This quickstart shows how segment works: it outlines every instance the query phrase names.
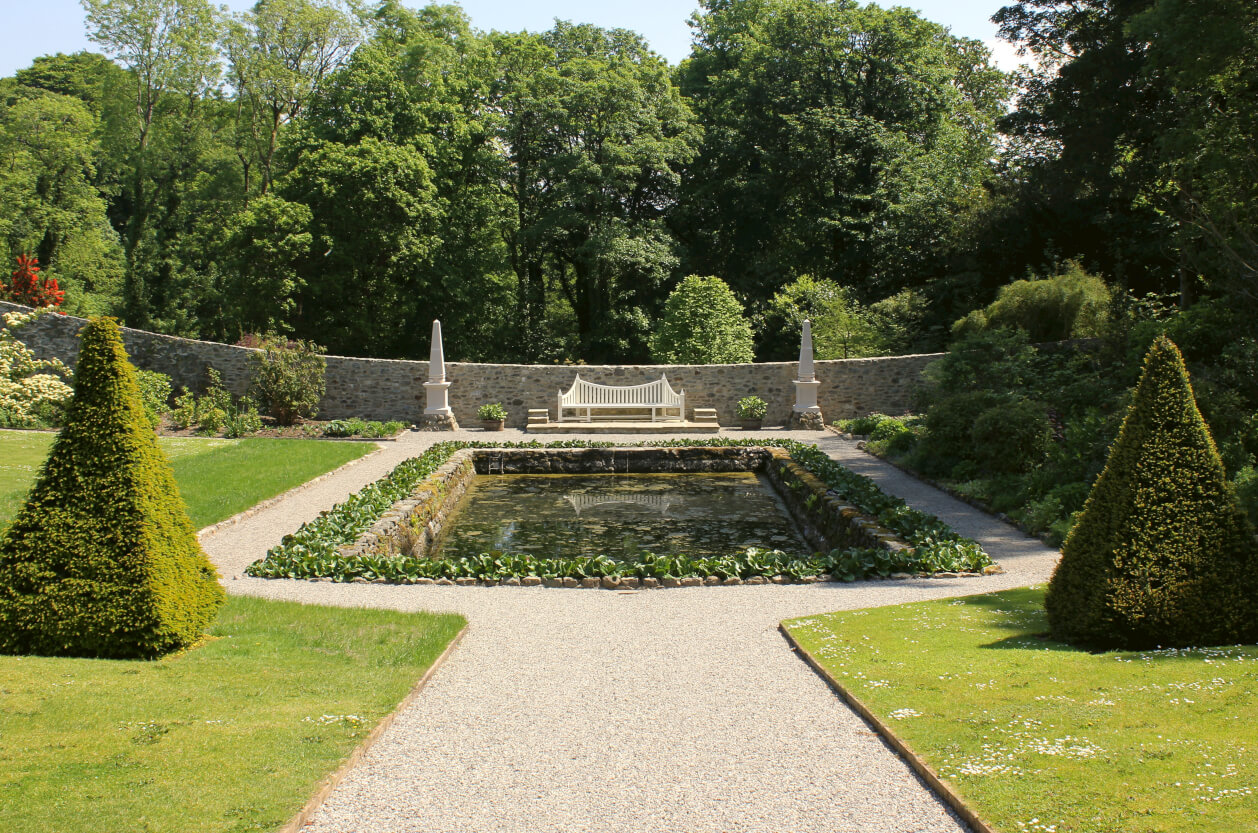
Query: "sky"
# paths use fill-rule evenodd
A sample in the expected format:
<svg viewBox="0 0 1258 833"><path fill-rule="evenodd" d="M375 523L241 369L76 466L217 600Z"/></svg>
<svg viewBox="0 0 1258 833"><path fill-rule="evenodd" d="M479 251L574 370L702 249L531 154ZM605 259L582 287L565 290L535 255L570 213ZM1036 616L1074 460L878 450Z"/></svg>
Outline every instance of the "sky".
<svg viewBox="0 0 1258 833"><path fill-rule="evenodd" d="M555 18L611 28L627 28L641 33L655 51L675 65L689 54L691 36L686 21L699 5L691 0L633 0L629 2L591 2L587 0L462 0L461 4L477 29L511 31L542 31L550 28ZM77 0L0 0L0 77L10 76L40 55L94 49L85 32L83 8ZM1010 45L995 39L995 27L988 18L1010 0L901 0L880 5L904 5L918 10L927 18L949 27L955 35L983 40L992 49L998 66L1012 70L1020 63ZM255 0L227 0L226 5L235 12L252 6ZM408 5L423 6L425 0L409 0Z"/></svg>

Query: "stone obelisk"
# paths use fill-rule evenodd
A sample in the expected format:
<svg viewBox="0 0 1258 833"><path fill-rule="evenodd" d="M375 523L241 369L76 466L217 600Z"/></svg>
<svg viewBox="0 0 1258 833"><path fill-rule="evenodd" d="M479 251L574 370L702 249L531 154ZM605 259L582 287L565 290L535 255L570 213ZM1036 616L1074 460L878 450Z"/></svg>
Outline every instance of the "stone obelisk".
<svg viewBox="0 0 1258 833"><path fill-rule="evenodd" d="M794 382L796 393L796 399L789 424L789 428L808 430L824 430L824 419L818 403L818 391L821 383L816 380L810 320L805 319L802 325L801 344L799 356L798 377Z"/></svg>
<svg viewBox="0 0 1258 833"><path fill-rule="evenodd" d="M458 425L448 401L448 393L451 383L446 380L444 356L440 320L433 320L429 368L429 380L423 384L426 394L426 406L419 426L424 430L458 430Z"/></svg>

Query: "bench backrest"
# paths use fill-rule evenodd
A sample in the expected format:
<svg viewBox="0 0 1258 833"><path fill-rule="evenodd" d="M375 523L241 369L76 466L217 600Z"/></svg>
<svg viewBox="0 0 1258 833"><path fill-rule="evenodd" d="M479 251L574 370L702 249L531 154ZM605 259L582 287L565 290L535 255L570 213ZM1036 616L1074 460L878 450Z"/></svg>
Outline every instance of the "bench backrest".
<svg viewBox="0 0 1258 833"><path fill-rule="evenodd" d="M636 386L613 386L594 383L581 379L578 375L568 392L560 392L559 401L560 406L595 405L663 405L680 407L684 403L683 394L673 391L663 374L659 380Z"/></svg>

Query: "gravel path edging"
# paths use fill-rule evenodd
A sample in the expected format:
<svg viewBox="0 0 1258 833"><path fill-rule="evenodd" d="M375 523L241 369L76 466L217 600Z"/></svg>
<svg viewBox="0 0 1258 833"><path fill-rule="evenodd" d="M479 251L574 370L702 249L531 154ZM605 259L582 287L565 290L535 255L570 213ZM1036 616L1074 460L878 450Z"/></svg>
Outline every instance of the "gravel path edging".
<svg viewBox="0 0 1258 833"><path fill-rule="evenodd" d="M924 760L883 721L858 698L839 682L811 653L801 646L782 622L778 628L794 651L823 679L846 704L860 715L897 753L928 786L976 833L997 833L954 791L943 781L929 764Z"/></svg>
<svg viewBox="0 0 1258 833"><path fill-rule="evenodd" d="M385 447L379 447L330 471L306 481L280 494L265 500L228 518L203 528L197 532L198 541L201 542L222 530L235 525L307 490L312 487L378 455L385 451Z"/></svg>
<svg viewBox="0 0 1258 833"><path fill-rule="evenodd" d="M306 804L280 829L277 833L298 833L311 819L328 797L393 723L400 713L411 706L434 675L459 644L470 626L470 622L460 630L412 688L389 714L382 718L336 770L322 781Z"/></svg>

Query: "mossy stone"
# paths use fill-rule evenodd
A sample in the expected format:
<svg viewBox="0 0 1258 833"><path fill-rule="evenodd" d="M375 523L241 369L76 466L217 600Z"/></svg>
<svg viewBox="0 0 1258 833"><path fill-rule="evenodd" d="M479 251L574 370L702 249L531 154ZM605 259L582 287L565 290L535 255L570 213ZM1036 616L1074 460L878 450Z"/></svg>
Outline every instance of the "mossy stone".
<svg viewBox="0 0 1258 833"><path fill-rule="evenodd" d="M116 320L98 317L83 328L74 389L66 426L62 429L22 510L0 544L0 653L106 657L153 657L188 645L199 638L225 598L215 570L200 547L171 470L145 414L134 368L128 363Z"/></svg>

